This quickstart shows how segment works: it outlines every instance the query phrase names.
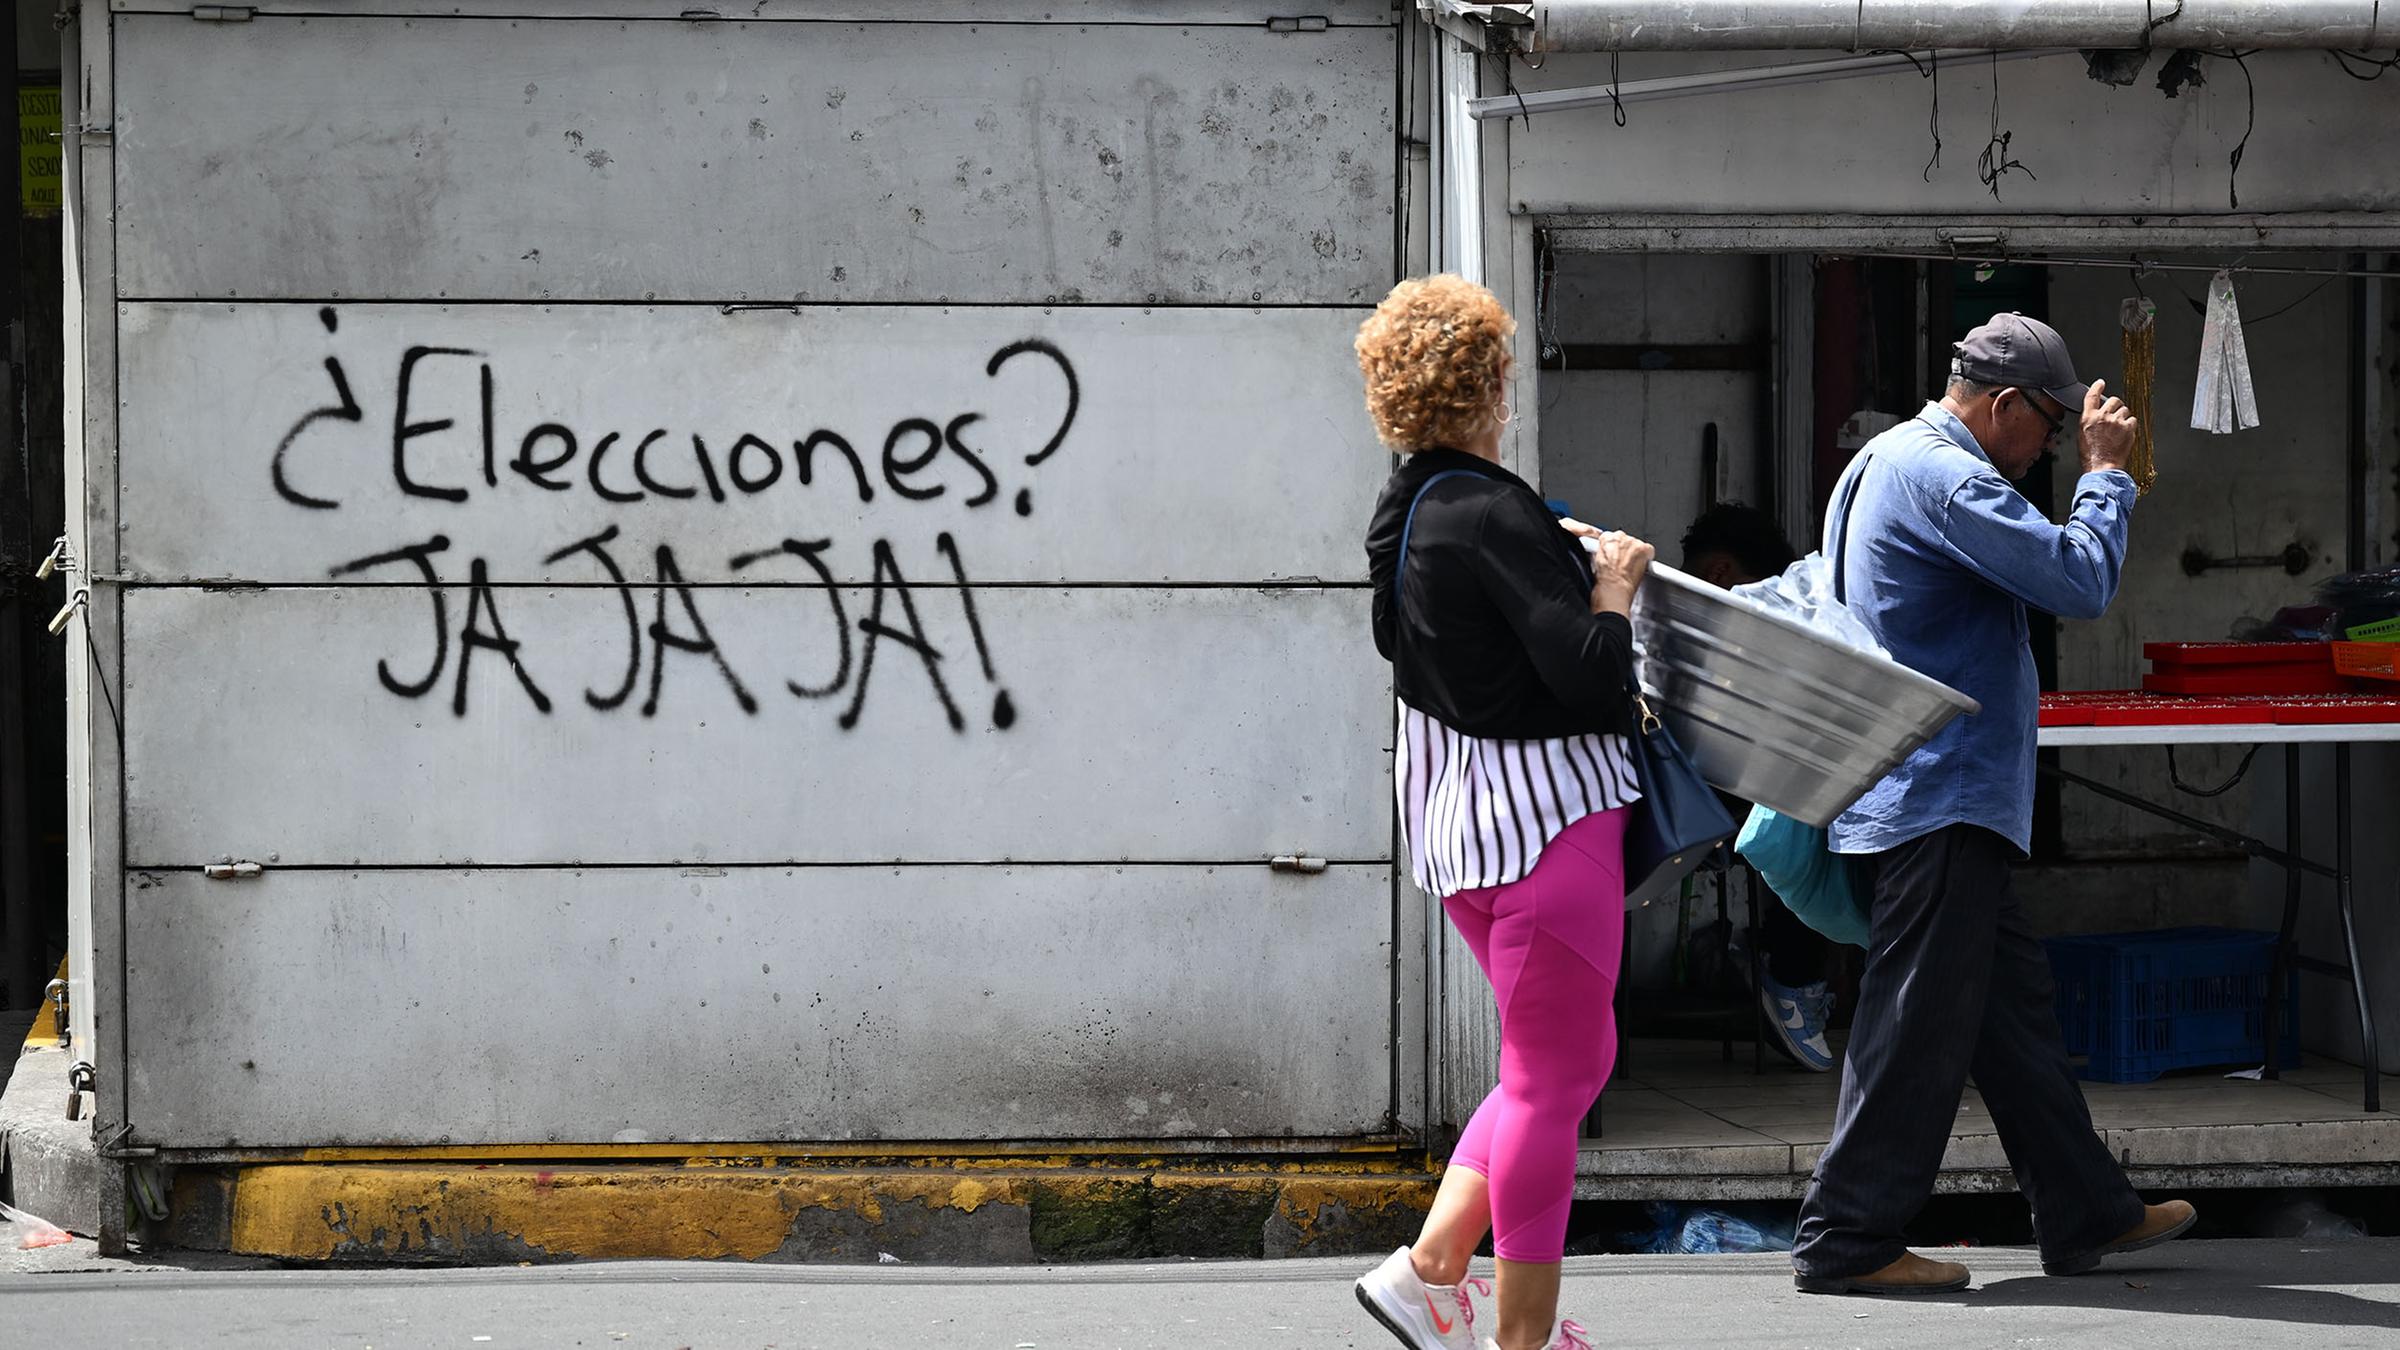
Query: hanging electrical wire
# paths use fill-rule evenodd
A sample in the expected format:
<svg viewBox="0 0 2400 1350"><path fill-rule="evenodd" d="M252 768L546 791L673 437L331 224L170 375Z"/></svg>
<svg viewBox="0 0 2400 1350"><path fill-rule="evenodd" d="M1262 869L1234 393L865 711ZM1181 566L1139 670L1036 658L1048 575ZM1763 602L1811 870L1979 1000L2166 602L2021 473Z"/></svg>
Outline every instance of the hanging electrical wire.
<svg viewBox="0 0 2400 1350"><path fill-rule="evenodd" d="M2382 78L2384 74L2396 67L2400 67L2400 49L2391 58L2377 59L2365 52L2353 53L2335 50L2330 53L2344 72L2352 78L2364 82L2373 82ZM2350 64L2354 60L2363 64L2373 73L2362 74Z"/></svg>
<svg viewBox="0 0 2400 1350"><path fill-rule="evenodd" d="M2243 328L2249 328L2289 313L2307 303L2335 280L2354 275L2365 275L2346 272L2323 273L2323 279L2297 298L2269 312L2243 319ZM2195 315L2204 315L2207 309L2204 299L2192 295L2170 278L2162 278L2186 303ZM2255 270L2238 266L2229 269L2238 273ZM2156 270L2155 264L2143 270ZM2302 275L2321 275L2317 273L2298 273Z"/></svg>
<svg viewBox="0 0 2400 1350"><path fill-rule="evenodd" d="M1978 161L1978 179L1990 190L1995 200L2000 200L2000 179L2010 172L2022 172L2030 179L2039 180L2032 170L2021 162L2010 157L2009 146L2014 132L2003 131L2000 126L2000 82L1998 54L1994 51L1991 64L1992 98L1989 140Z"/></svg>
<svg viewBox="0 0 2400 1350"><path fill-rule="evenodd" d="M2181 17L2184 9L2185 0L2176 0L2175 9L2164 15L2156 14L2154 0L2145 0L2146 22L2140 46L2146 51L2151 47L2154 35L2157 29Z"/></svg>
<svg viewBox="0 0 2400 1350"><path fill-rule="evenodd" d="M1547 230L1536 231L1537 284L1535 332L1539 359L1545 366L1554 361L1564 370L1563 350L1557 340L1557 317L1553 295L1557 269L1556 251Z"/></svg>
<svg viewBox="0 0 2400 1350"><path fill-rule="evenodd" d="M2231 153L2229 168L2229 197L2232 209L2239 210L2238 185L2238 174L2248 141L2255 126L2256 96L2254 82L2246 63L2247 56L2257 54L2253 51L2229 53L2230 57L2245 76L2247 95L2247 113L2245 129L2241 138Z"/></svg>
<svg viewBox="0 0 2400 1350"><path fill-rule="evenodd" d="M1942 142L1940 130L1939 75L1939 49L1929 51L1927 76L1931 82L1931 103L1929 115L1929 130L1932 142L1931 155L1921 174L1922 180L1930 184L1932 171L1940 165Z"/></svg>
<svg viewBox="0 0 2400 1350"><path fill-rule="evenodd" d="M1938 78L1939 64L1939 49L1928 49L1926 62L1919 62L1914 53L1899 49L1878 49L1871 55L1893 55L1907 60L1922 78L1929 79L1932 84L1929 129L1933 148L1930 157L1921 173L1922 180L1930 183L1933 170L1939 166L1942 148Z"/></svg>
<svg viewBox="0 0 2400 1350"><path fill-rule="evenodd" d="M2128 471L2135 481L2138 494L2146 495L2156 480L2154 433L2151 409L2156 367L2156 304L2146 297L2122 300L2120 307L2121 345L2125 405L2136 419L2135 441L2128 459Z"/></svg>
<svg viewBox="0 0 2400 1350"><path fill-rule="evenodd" d="M2213 787L2201 787L2184 781L2177 760L2174 745L2167 746L2170 782L2176 789L2196 797L2211 798L2223 796L2244 780L2256 757L2260 747L2252 746L2226 780Z"/></svg>

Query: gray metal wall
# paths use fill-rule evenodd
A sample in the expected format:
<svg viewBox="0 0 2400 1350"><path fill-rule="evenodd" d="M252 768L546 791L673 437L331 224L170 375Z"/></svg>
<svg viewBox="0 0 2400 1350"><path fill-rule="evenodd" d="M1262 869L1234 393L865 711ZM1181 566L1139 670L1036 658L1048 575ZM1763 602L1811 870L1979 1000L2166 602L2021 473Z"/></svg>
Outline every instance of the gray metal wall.
<svg viewBox="0 0 2400 1350"><path fill-rule="evenodd" d="M1510 138L1506 189L1511 207L1536 213L1842 214L1916 216L1992 212L2155 217L2239 211L2289 213L2389 210L2400 203L2400 180L2359 170L2400 103L2389 82L2371 85L2346 78L2327 52L2270 52L2247 59L2256 105L2242 71L2223 59L2206 62L2205 82L2168 99L2154 82L2160 59L2131 87L2095 83L2074 54L1993 65L1987 61L1944 63L1930 77L1907 73L1629 105L1620 129L1608 105L1540 116ZM1535 73L1518 68L1512 76L1527 91L1627 83L1723 68L1778 64L1839 53L1755 52L1553 56ZM2024 166L2001 177L1996 199L1977 172L1984 150L2005 132L2009 141L1994 157ZM2230 160L2248 128L2249 138L2236 180Z"/></svg>
<svg viewBox="0 0 2400 1350"><path fill-rule="evenodd" d="M95 425L92 523L121 560L126 1100L136 1142L172 1147L519 1141L1336 1137L1390 1129L1397 1106L1387 680L1367 641L1358 532L1380 473L1347 338L1395 273L1395 31L1385 6L1342 0L1325 32L1271 32L1265 4L759 7L755 21L687 23L681 6L597 1L527 6L375 6L383 15L118 13L114 22L117 455ZM255 881L205 881L197 868L227 858L265 864ZM1284 853L1331 859L1315 877L1270 872Z"/></svg>

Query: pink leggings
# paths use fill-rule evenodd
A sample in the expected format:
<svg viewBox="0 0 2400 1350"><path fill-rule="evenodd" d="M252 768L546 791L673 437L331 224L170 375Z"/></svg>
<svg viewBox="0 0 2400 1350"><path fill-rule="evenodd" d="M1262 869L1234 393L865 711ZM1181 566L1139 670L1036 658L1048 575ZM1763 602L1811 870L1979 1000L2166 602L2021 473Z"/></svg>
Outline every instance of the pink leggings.
<svg viewBox="0 0 2400 1350"><path fill-rule="evenodd" d="M1620 967L1625 916L1622 850L1626 810L1616 809L1584 817L1549 842L1529 876L1507 885L1458 892L1445 899L1445 909L1494 987L1502 1032L1498 1084L1475 1111L1450 1161L1487 1177L1495 1254L1513 1262L1550 1263L1562 1260L1573 1187L1580 1124L1608 1078L1618 1046L1612 1003Z"/></svg>

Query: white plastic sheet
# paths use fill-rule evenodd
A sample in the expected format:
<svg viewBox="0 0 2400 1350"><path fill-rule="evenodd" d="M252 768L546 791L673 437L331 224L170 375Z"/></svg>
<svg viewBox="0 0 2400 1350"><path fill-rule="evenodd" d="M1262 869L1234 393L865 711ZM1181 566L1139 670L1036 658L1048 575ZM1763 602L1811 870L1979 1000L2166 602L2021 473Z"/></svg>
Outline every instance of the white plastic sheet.
<svg viewBox="0 0 2400 1350"><path fill-rule="evenodd" d="M72 1243L71 1234L42 1218L0 1203L0 1223L10 1224L20 1230L15 1246L21 1251Z"/></svg>
<svg viewBox="0 0 2400 1350"><path fill-rule="evenodd" d="M1757 603L1778 614L1796 620L1817 633L1857 649L1886 657L1890 655L1835 595L1830 565L1821 552L1812 552L1794 562L1782 575L1732 588L1732 594Z"/></svg>
<svg viewBox="0 0 2400 1350"><path fill-rule="evenodd" d="M2244 335L2230 270L2219 270L2209 284L2191 425L2195 429L2223 434L2260 425Z"/></svg>

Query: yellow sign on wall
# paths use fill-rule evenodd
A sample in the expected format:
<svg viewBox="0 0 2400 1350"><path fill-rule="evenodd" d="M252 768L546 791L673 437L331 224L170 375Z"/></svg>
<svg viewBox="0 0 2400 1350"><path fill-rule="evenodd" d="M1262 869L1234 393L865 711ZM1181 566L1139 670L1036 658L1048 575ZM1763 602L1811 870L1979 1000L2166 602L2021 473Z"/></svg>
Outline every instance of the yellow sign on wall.
<svg viewBox="0 0 2400 1350"><path fill-rule="evenodd" d="M20 183L23 215L44 218L60 213L62 196L61 90L56 86L27 86L17 89L20 150Z"/></svg>

